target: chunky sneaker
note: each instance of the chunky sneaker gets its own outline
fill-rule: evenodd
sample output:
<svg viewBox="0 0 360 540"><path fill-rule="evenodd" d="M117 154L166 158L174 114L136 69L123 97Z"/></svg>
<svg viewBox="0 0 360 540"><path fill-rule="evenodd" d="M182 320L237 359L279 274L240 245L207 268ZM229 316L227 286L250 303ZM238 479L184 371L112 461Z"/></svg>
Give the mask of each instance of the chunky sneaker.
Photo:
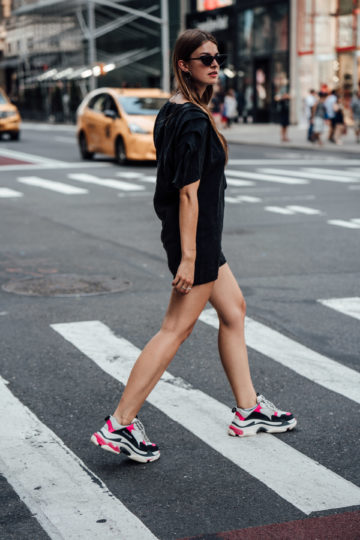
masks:
<svg viewBox="0 0 360 540"><path fill-rule="evenodd" d="M99 431L94 433L90 439L96 446L100 446L105 450L118 454L123 453L133 460L144 463L157 460L160 456L160 452L157 446L149 440L145 432L145 428L137 417L127 426L120 425L112 415L105 418L106 423Z"/></svg>
<svg viewBox="0 0 360 540"><path fill-rule="evenodd" d="M235 414L234 418L228 430L228 434L232 436L246 436L255 435L259 432L278 433L294 429L297 423L297 421L291 413L282 411L276 408L274 404L267 400L264 396L257 394L257 405L250 409L233 408L232 410Z"/></svg>

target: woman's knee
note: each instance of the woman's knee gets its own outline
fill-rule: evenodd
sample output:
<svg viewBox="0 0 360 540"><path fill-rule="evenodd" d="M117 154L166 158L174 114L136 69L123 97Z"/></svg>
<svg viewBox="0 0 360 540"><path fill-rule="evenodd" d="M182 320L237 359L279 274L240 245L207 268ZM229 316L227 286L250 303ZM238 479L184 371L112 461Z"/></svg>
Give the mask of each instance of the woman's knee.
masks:
<svg viewBox="0 0 360 540"><path fill-rule="evenodd" d="M244 323L246 312L246 301L242 295L235 299L224 311L218 311L219 321L224 325L228 327L236 327L240 325L242 326Z"/></svg>
<svg viewBox="0 0 360 540"><path fill-rule="evenodd" d="M170 339L180 344L184 342L191 334L196 323L191 323L184 325L175 324L171 322L164 320L161 327L161 332L167 333Z"/></svg>

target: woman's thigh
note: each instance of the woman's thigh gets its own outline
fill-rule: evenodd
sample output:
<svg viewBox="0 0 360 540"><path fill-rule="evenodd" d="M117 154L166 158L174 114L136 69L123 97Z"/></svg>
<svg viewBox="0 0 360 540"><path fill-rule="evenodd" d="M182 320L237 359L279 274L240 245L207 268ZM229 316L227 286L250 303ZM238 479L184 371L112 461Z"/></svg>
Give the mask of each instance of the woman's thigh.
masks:
<svg viewBox="0 0 360 540"><path fill-rule="evenodd" d="M228 264L226 263L219 268L219 273L218 278L215 282L209 299L210 302L217 312L220 320L226 324L232 324L233 320L238 320L240 311L244 316L245 314L246 304L241 290Z"/></svg>
<svg viewBox="0 0 360 540"><path fill-rule="evenodd" d="M174 290L172 291L167 311L163 321L162 328L167 330L174 331L181 333L192 329L210 297L215 282L210 282L205 284L194 286L189 294L183 295Z"/></svg>

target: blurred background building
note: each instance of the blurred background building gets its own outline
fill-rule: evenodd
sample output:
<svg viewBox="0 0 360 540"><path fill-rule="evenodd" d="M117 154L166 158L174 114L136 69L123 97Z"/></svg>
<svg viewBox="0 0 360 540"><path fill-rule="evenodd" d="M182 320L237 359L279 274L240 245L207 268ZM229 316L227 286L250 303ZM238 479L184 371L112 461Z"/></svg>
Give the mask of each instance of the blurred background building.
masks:
<svg viewBox="0 0 360 540"><path fill-rule="evenodd" d="M291 95L291 117L293 122L301 122L303 117L303 101L310 88L328 91L337 88L346 101L357 87L360 79L360 0L154 0L0 0L0 83L13 99L17 100L25 117L73 120L76 108L83 95L93 86L165 86L169 75L164 72L164 45L171 48L179 31L184 28L200 28L212 32L218 40L220 50L228 55L228 63L221 73L222 87L236 89L243 118L256 122L276 121L278 114L276 95L289 91ZM164 33L164 19L169 33Z"/></svg>

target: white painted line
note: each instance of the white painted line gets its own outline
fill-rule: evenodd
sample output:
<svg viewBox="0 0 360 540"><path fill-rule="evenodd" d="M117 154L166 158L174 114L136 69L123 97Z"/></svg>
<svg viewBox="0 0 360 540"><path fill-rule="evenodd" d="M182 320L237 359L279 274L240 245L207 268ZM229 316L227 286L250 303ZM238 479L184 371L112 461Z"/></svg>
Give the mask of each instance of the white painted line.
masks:
<svg viewBox="0 0 360 540"><path fill-rule="evenodd" d="M319 215L323 213L320 210L312 208L302 206L294 205L288 205L287 208L297 213L301 213L309 215Z"/></svg>
<svg viewBox="0 0 360 540"><path fill-rule="evenodd" d="M22 197L23 195L23 193L7 188L0 188L0 198L7 198Z"/></svg>
<svg viewBox="0 0 360 540"><path fill-rule="evenodd" d="M258 169L265 173L275 174L279 174L283 175L288 176L302 177L316 180L320 180L332 182L349 183L357 182L357 180L355 179L344 177L345 176L326 175L318 173L312 173L298 170L296 171L291 171L283 169L265 168L262 169Z"/></svg>
<svg viewBox="0 0 360 540"><path fill-rule="evenodd" d="M74 137L56 136L55 139L55 141L65 143L72 144L72 145L76 144L76 138Z"/></svg>
<svg viewBox="0 0 360 540"><path fill-rule="evenodd" d="M253 186L256 184L254 182L250 181L235 179L232 178L228 176L231 176L231 172L230 175L227 171L226 176L226 182L228 186L235 187L248 187Z"/></svg>
<svg viewBox="0 0 360 540"><path fill-rule="evenodd" d="M0 459L2 472L6 478L49 536L53 539L77 540L81 538L112 538L137 540L141 539L156 540L156 538L137 517L132 514L108 489L104 483L48 428L25 406L13 395L7 387L4 380L0 378L0 409L7 412L2 415L0 426Z"/></svg>
<svg viewBox="0 0 360 540"><path fill-rule="evenodd" d="M236 204L245 202L252 203L257 203L262 201L262 199L257 197L243 195L245 196L237 196L233 197L227 196L225 197L225 201L229 203L233 203Z"/></svg>
<svg viewBox="0 0 360 540"><path fill-rule="evenodd" d="M27 177L20 177L16 180L21 183L42 188L68 195L80 194L84 194L88 193L88 190L72 186L64 183L33 176Z"/></svg>
<svg viewBox="0 0 360 540"><path fill-rule="evenodd" d="M245 328L246 342L249 347L255 350L290 369L313 382L360 404L360 373L345 366L325 356L318 353L299 343L260 323L246 317L246 324ZM213 327L218 329L218 319L215 310L209 309L201 313L200 320Z"/></svg>
<svg viewBox="0 0 360 540"><path fill-rule="evenodd" d="M304 168L303 170L308 172L317 173L325 173L331 175L337 175L354 178L359 181L360 181L360 173L349 170L330 169L322 168Z"/></svg>
<svg viewBox="0 0 360 540"><path fill-rule="evenodd" d="M324 467L273 436L264 434L239 440L228 436L226 432L226 423L232 418L229 408L203 392L194 388L181 378L166 372L148 398L149 402L215 450L262 482L290 503L307 514L311 512L360 504L360 488ZM86 321L82 322L50 325L56 331L96 363L100 368L125 385L130 372L140 350L124 339L116 337L107 326L99 321Z"/></svg>
<svg viewBox="0 0 360 540"><path fill-rule="evenodd" d="M339 312L360 320L360 297L350 297L346 298L324 299L317 300L318 302L326 306Z"/></svg>
<svg viewBox="0 0 360 540"><path fill-rule="evenodd" d="M75 136L77 130L76 126L72 125L56 124L50 124L34 123L26 121L21 123L21 127L22 129L26 129L40 131L63 131L72 132Z"/></svg>
<svg viewBox="0 0 360 540"><path fill-rule="evenodd" d="M10 158L17 159L30 162L31 163L43 164L57 166L62 165L64 162L56 160L45 158L41 156L37 155L30 154L9 149L9 148L0 147L0 155ZM1 166L1 171L3 168Z"/></svg>
<svg viewBox="0 0 360 540"><path fill-rule="evenodd" d="M140 176L138 180L150 183L156 183L156 176L148 175L144 176Z"/></svg>
<svg viewBox="0 0 360 540"><path fill-rule="evenodd" d="M328 220L327 223L333 225L351 229L360 229L360 223L358 223L352 220L350 221L335 219L336 220Z"/></svg>
<svg viewBox="0 0 360 540"><path fill-rule="evenodd" d="M156 183L156 176L146 175L141 174L143 173L127 172L120 172L116 173L117 176L131 179L132 178L137 180L140 181L151 183Z"/></svg>
<svg viewBox="0 0 360 540"><path fill-rule="evenodd" d="M22 165L0 165L0 172L7 171L21 171L44 170L72 169L74 168L89 169L109 167L113 164L109 163L99 162L91 162L69 162L57 163L53 164L52 162L48 163L34 163Z"/></svg>
<svg viewBox="0 0 360 540"><path fill-rule="evenodd" d="M67 175L69 179L76 180L82 182L94 184L101 186L120 190L125 191L140 191L145 189L144 186L133 184L119 180L107 179L101 178L90 174L84 173L73 173Z"/></svg>
<svg viewBox="0 0 360 540"><path fill-rule="evenodd" d="M337 167L344 166L355 166L360 165L360 160L352 159L340 159L324 155L322 158L311 158L307 155L304 157L297 159L259 159L255 158L249 159L230 159L228 163L230 165L248 165L256 167L261 165L280 166L280 165L291 166L295 165L304 166L304 160L313 165L325 166L333 166Z"/></svg>
<svg viewBox="0 0 360 540"><path fill-rule="evenodd" d="M295 212L285 207L271 206L266 206L264 209L267 211L275 213L277 213L285 215L294 215L295 213Z"/></svg>
<svg viewBox="0 0 360 540"><path fill-rule="evenodd" d="M124 178L131 179L140 178L138 177L142 176L142 173L138 172L126 171L119 171L121 172L117 172L116 175Z"/></svg>
<svg viewBox="0 0 360 540"><path fill-rule="evenodd" d="M295 184L308 184L308 181L300 178L286 178L286 177L267 174L261 174L257 172L256 173L248 171L236 171L232 170L227 172L230 176L243 177L256 180L263 181L294 185Z"/></svg>
<svg viewBox="0 0 360 540"><path fill-rule="evenodd" d="M360 218L355 218L351 219L352 222L358 224L360 224Z"/></svg>

